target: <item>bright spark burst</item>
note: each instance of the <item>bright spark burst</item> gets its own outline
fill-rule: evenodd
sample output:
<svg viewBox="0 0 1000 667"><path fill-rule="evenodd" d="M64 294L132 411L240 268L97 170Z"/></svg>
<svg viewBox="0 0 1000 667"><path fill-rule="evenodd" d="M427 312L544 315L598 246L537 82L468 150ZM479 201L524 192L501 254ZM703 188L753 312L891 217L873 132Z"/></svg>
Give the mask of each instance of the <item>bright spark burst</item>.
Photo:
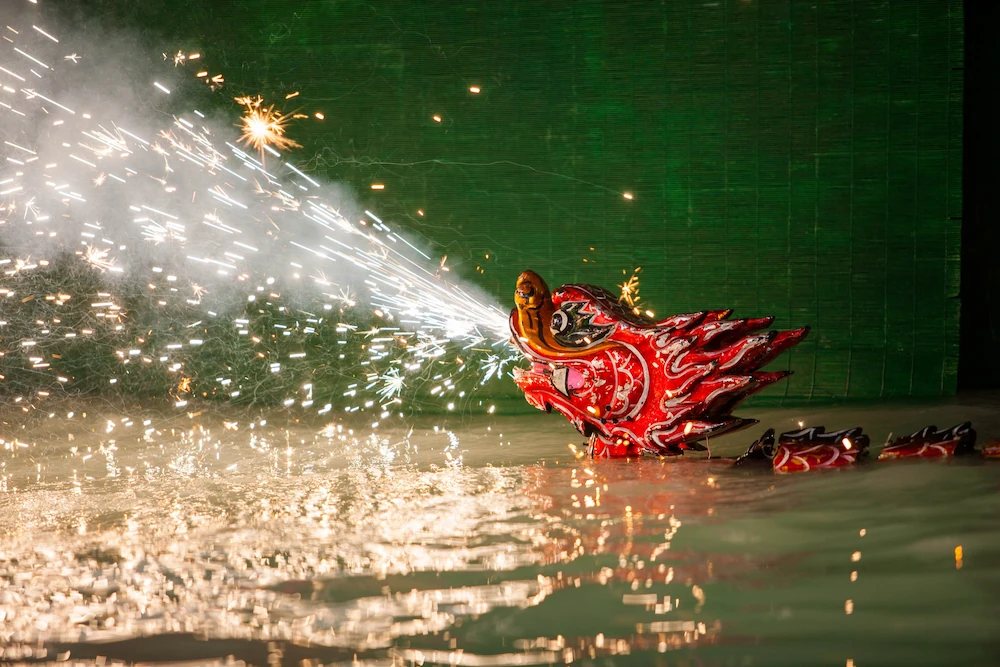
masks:
<svg viewBox="0 0 1000 667"><path fill-rule="evenodd" d="M103 249L93 246L88 245L84 254L84 258L87 263L103 272L114 269L116 265L116 261L110 257L110 249Z"/></svg>
<svg viewBox="0 0 1000 667"><path fill-rule="evenodd" d="M285 136L287 122L292 114L282 114L274 110L274 105L265 107L262 96L251 97L245 96L234 99L244 107L245 112L238 127L242 129L240 141L252 147L262 153L267 146L277 150L285 150L302 147L297 142Z"/></svg>
<svg viewBox="0 0 1000 667"><path fill-rule="evenodd" d="M640 282L638 275L642 267L636 267L631 275L628 279L618 286L621 291L619 302L625 302L629 307L636 308L640 300L639 292Z"/></svg>
<svg viewBox="0 0 1000 667"><path fill-rule="evenodd" d="M23 205L24 209L24 218L26 219L29 213L33 215L33 219L37 220L40 213L39 208L35 204L35 199L36 198L32 197ZM11 206L12 213L15 207Z"/></svg>
<svg viewBox="0 0 1000 667"><path fill-rule="evenodd" d="M357 305L354 295L349 291L351 290L344 288L332 298L334 298L342 303L346 308L352 308Z"/></svg>
<svg viewBox="0 0 1000 667"><path fill-rule="evenodd" d="M481 363L483 374L480 384L484 384L494 377L499 378L503 376L504 367L518 359L517 355L509 355L505 356L496 354L489 354Z"/></svg>
<svg viewBox="0 0 1000 667"><path fill-rule="evenodd" d="M377 378L382 382L382 387L377 390L377 394L383 399L383 402L388 402L399 396L403 389L405 381L405 376L401 374L398 369L394 368Z"/></svg>

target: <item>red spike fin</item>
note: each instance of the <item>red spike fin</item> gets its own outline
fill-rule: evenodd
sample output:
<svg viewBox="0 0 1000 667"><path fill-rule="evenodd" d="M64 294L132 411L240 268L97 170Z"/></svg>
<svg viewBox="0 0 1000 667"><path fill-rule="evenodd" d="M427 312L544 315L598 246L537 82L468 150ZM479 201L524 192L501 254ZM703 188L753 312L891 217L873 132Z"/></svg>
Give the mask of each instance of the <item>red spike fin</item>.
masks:
<svg viewBox="0 0 1000 667"><path fill-rule="evenodd" d="M763 366L769 363L787 349L796 345L800 342L808 335L810 328L809 326L794 330L788 330L779 332L772 341L766 353L761 356L759 366Z"/></svg>
<svg viewBox="0 0 1000 667"><path fill-rule="evenodd" d="M725 375L708 379L700 383L692 392L689 401L709 406L720 401L725 401L734 395L741 395L754 380L753 376Z"/></svg>

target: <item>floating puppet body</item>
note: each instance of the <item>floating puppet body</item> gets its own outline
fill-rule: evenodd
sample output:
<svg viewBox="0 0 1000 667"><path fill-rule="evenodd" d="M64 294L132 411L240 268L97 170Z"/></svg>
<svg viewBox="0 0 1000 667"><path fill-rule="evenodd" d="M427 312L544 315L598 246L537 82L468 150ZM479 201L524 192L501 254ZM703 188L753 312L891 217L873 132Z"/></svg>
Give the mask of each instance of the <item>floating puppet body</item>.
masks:
<svg viewBox="0 0 1000 667"><path fill-rule="evenodd" d="M764 331L774 318L728 319L731 311L705 311L656 321L637 315L620 305L614 295L598 286L564 285L551 293L539 275L529 271L519 276L510 324L514 342L532 362L532 370L515 370L515 380L530 404L541 410L561 412L587 438L592 456L623 457L642 453L679 454L686 449L704 449L697 441L757 423L731 415L733 408L748 395L787 376L790 371L764 372L758 370L807 335L807 327L790 331Z"/></svg>
<svg viewBox="0 0 1000 667"><path fill-rule="evenodd" d="M859 426L827 434L821 425L782 434L775 439L774 429L768 429L761 438L751 444L747 451L736 460L736 465L763 464L773 469L777 473L792 473L852 466L868 460L869 438ZM976 434L969 421L949 428L939 430L933 425L886 443L877 456L878 461L909 459L967 457L996 458L997 443L989 443L981 451L975 448Z"/></svg>
<svg viewBox="0 0 1000 667"><path fill-rule="evenodd" d="M736 405L750 394L789 375L790 371L765 372L758 370L804 338L809 328L766 332L774 318L729 319L730 311L705 311L656 321L634 314L603 288L585 285L565 285L551 292L540 276L528 270L518 278L510 324L513 342L533 364L530 370L515 368L514 379L529 403L540 410L561 412L588 440L588 453L595 457L636 457L642 454L677 455L688 449L705 450L697 441L757 423L731 414ZM775 436L772 429L752 444L736 464L765 463L776 472L785 473L851 466L866 459L870 439L859 427L828 433L820 426ZM932 426L889 443L881 451L878 459L946 457L975 453L975 431L967 423L939 431ZM1000 458L1000 443L990 443L980 453L987 458Z"/></svg>
<svg viewBox="0 0 1000 667"><path fill-rule="evenodd" d="M781 434L776 443L773 429L768 429L761 438L751 444L746 453L736 460L737 466L757 461L767 462L777 473L801 472L850 466L867 457L870 440L859 427L826 434L824 427L818 426Z"/></svg>

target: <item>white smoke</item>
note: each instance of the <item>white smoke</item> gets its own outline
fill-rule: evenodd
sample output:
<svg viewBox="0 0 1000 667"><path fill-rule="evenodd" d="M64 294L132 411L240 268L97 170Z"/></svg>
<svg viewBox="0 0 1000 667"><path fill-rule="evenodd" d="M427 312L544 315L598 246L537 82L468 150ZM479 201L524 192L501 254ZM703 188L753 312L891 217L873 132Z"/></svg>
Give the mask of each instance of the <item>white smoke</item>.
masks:
<svg viewBox="0 0 1000 667"><path fill-rule="evenodd" d="M241 145L234 119L197 108L187 100L205 101L203 78L194 76L204 60L150 52L134 39L92 21L76 28L58 24L54 15L31 5L8 18L12 40L0 44L0 82L5 86L0 126L0 184L0 245L23 256L40 257L63 251L85 258L110 277L148 278L150 270L199 286L214 296L215 308L243 294L246 285L262 280L279 280L285 292L413 311L434 307L451 330L477 324L502 330L502 315L476 288L443 283L426 244L412 240L364 210L347 185L328 183L295 167L295 155L257 154ZM224 88L217 95L234 95Z"/></svg>

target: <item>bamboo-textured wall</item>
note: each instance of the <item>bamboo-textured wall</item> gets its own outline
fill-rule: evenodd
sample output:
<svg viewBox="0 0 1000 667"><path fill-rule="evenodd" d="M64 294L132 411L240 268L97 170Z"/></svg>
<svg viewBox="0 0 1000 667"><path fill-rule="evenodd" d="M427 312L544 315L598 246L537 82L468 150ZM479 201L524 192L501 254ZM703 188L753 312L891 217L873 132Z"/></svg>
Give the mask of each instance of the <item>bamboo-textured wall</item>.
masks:
<svg viewBox="0 0 1000 667"><path fill-rule="evenodd" d="M827 0L611 1L467 3L390 0L381 3L272 0L209 3L180 0L158 6L105 0L95 3L158 36L166 46L202 49L207 66L225 72L230 93L257 93L308 113L323 111L326 120L302 120L290 130L317 172L354 186L367 207L433 240L456 275L464 275L507 303L517 273L531 267L553 283L576 281L612 286L641 266L641 297L658 314L732 306L738 315L775 314L778 327L813 325L812 336L784 360L797 374L766 395L800 399L948 394L954 391L958 356L962 101L962 3L958 0Z"/></svg>

